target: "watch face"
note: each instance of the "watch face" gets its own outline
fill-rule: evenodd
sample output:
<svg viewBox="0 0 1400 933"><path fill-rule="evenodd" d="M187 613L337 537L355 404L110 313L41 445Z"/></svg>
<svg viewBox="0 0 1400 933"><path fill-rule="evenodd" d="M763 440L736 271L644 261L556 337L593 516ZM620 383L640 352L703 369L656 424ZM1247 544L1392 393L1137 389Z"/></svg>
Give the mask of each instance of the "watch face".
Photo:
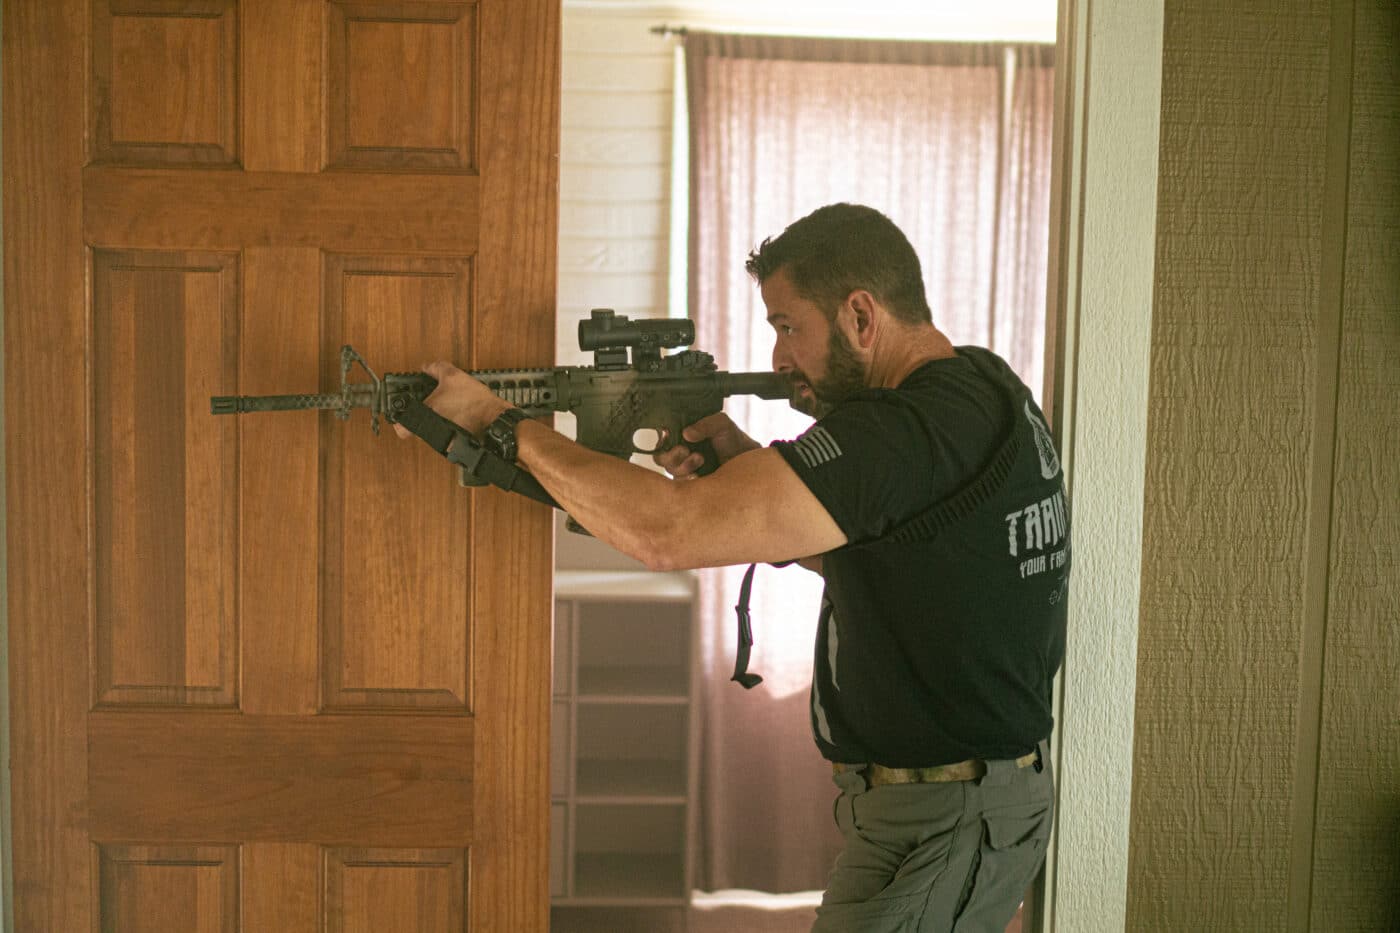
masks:
<svg viewBox="0 0 1400 933"><path fill-rule="evenodd" d="M516 443L515 430L518 423L527 417L522 409L512 408L504 412L488 426L486 434L491 447L504 461L514 462L516 455Z"/></svg>

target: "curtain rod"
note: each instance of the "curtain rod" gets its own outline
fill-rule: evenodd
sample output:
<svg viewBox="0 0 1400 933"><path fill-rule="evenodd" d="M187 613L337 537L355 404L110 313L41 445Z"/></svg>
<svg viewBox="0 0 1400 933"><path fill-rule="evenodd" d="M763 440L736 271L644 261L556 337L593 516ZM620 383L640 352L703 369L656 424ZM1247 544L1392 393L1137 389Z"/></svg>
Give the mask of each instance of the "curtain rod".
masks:
<svg viewBox="0 0 1400 933"><path fill-rule="evenodd" d="M662 24L651 27L650 32L662 36L677 36L683 38L687 35L687 27L683 26L673 26L666 24Z"/></svg>

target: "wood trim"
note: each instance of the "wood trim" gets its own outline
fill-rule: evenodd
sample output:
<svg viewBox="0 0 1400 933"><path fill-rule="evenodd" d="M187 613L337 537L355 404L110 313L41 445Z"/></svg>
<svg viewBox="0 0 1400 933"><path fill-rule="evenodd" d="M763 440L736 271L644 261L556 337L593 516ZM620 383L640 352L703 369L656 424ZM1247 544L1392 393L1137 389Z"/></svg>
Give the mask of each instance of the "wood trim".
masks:
<svg viewBox="0 0 1400 933"><path fill-rule="evenodd" d="M1070 209L1078 204L1077 169L1083 171L1077 156L1083 149L1083 96L1088 90L1080 82L1085 70L1082 57L1086 50L1080 34L1080 17L1087 14L1087 0L1059 0L1058 6L1051 177L1043 379L1041 388L1042 410L1053 433L1066 477L1071 476L1073 447L1070 441L1073 422L1075 311L1079 257L1074 249L1080 238L1080 217ZM1056 817L1043 866L1032 884L1025 908L1025 928L1036 933L1048 933L1055 928L1055 906L1059 875L1063 765L1062 741L1065 679L1063 667L1054 679L1052 701L1057 728L1051 733L1050 750L1056 782Z"/></svg>
<svg viewBox="0 0 1400 933"><path fill-rule="evenodd" d="M86 123L85 74L71 63L84 61L89 24L87 4L78 0L6 3L3 8L4 222L5 405L11 749L11 783L15 930L80 931L92 929L93 876L86 828L78 817L86 791L87 648L90 600L87 563L72 557L89 553L85 368L72 363L86 354L86 257L82 234L80 161Z"/></svg>
<svg viewBox="0 0 1400 933"><path fill-rule="evenodd" d="M552 595L547 584L553 572L553 515L536 503L495 490L475 491L472 531L473 657L478 659L471 690L483 765L492 769L476 782L476 839L469 868L469 929L541 931L549 929L549 741ZM555 349L561 38L558 0L491 0L479 6L481 223L474 307L472 367L550 365ZM486 843L511 837L520 841L509 848ZM521 585L500 581L502 571Z"/></svg>
<svg viewBox="0 0 1400 933"><path fill-rule="evenodd" d="M316 175L198 170L162 170L93 166L83 172L84 233L88 242L111 248L230 250L261 246L316 247L332 252L367 253L403 252L469 255L478 247L480 179L474 176L387 174L335 172ZM444 186L454 190L450 197L443 197Z"/></svg>
<svg viewBox="0 0 1400 933"><path fill-rule="evenodd" d="M323 421L314 411L275 417L240 418L238 426L239 513L238 517L240 578L238 600L241 649L239 707L246 714L313 714L318 708L318 566L324 529L320 510L303 505L320 496L319 459ZM252 248L243 251L243 300L239 325L238 380L226 393L271 394L320 391L320 297L322 262L320 250ZM280 451L276 459L261 455L270 448ZM256 651L256 663L248 663L247 650Z"/></svg>
<svg viewBox="0 0 1400 933"><path fill-rule="evenodd" d="M265 717L195 713L98 713L88 717L91 773L104 776L88 788L88 821L93 840L106 843L159 839L165 844L219 841L302 842L363 847L464 847L472 843L472 781L474 722L468 717L407 718L396 716Z"/></svg>
<svg viewBox="0 0 1400 933"><path fill-rule="evenodd" d="M324 166L325 126L322 79L325 56L324 39L327 6L324 0L265 0L240 4L241 137L242 167L249 171L319 172ZM280 115L295 113L293 122L299 131L287 132Z"/></svg>

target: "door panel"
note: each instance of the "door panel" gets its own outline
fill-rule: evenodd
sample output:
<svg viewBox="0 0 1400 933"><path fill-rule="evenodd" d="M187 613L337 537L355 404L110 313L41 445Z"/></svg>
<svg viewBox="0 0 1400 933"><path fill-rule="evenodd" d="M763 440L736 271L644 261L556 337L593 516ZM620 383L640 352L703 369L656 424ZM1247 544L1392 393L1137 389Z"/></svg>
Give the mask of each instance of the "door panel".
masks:
<svg viewBox="0 0 1400 933"><path fill-rule="evenodd" d="M339 383L339 346L352 343L381 374L447 355L466 368L548 365L553 352L558 96L558 6L543 0L18 0L4 5L4 114L5 148L6 423L16 926L24 930L374 931L546 930L551 520L546 510L517 497L458 488L452 470L420 444L371 434L368 416L307 412L214 418L208 396L322 391Z"/></svg>
<svg viewBox="0 0 1400 933"><path fill-rule="evenodd" d="M425 717L415 722L400 716L357 716L269 717L191 713L95 712L89 716L89 829L95 839L196 843L219 839L377 846L470 845L472 797L461 790L472 781L473 725L471 717Z"/></svg>
<svg viewBox="0 0 1400 933"><path fill-rule="evenodd" d="M237 588L237 427L212 420L199 395L235 378L238 255L97 250L93 252L92 327L94 459L94 705L234 705L237 696L238 662L234 595Z"/></svg>
<svg viewBox="0 0 1400 933"><path fill-rule="evenodd" d="M477 26L474 4L348 2L331 3L328 31L329 132L328 161L332 168L424 169L475 172Z"/></svg>
<svg viewBox="0 0 1400 933"><path fill-rule="evenodd" d="M236 165L239 159L238 44L237 1L229 0L98 0L91 7L92 51L90 78L92 161L137 164L159 163L169 165L209 164Z"/></svg>
<svg viewBox="0 0 1400 933"><path fill-rule="evenodd" d="M469 706L471 625L469 553L465 547L421 546L422 542L464 541L471 539L471 498L457 486L454 472L424 444L400 444L390 436L374 436L365 421L329 423L325 470L326 510L322 615L324 698L326 708L467 710ZM374 350L375 358L403 361L398 370L448 354L455 359L469 359L473 284L469 257L381 257L332 255L326 258L324 333L336 336L322 343L323 382L338 382L340 342Z"/></svg>
<svg viewBox="0 0 1400 933"><path fill-rule="evenodd" d="M192 846L100 845L97 849L100 901L105 906L103 929L157 933L171 928L204 933L238 933L239 903L238 850L236 846Z"/></svg>

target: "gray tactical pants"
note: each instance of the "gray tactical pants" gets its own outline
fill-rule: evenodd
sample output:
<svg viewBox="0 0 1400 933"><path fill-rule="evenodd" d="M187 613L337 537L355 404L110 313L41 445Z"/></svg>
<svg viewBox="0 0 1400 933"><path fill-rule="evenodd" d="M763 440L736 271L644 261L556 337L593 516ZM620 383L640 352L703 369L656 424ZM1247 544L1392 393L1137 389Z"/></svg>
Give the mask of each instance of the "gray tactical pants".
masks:
<svg viewBox="0 0 1400 933"><path fill-rule="evenodd" d="M1040 743L1042 767L1016 768L1013 761L990 762L986 776L963 782L885 785L867 789L862 774L847 772L833 776L841 792L835 803L835 817L846 843L835 864L812 933L1004 933L1045 856L1053 815L1053 781L1046 743Z"/></svg>

